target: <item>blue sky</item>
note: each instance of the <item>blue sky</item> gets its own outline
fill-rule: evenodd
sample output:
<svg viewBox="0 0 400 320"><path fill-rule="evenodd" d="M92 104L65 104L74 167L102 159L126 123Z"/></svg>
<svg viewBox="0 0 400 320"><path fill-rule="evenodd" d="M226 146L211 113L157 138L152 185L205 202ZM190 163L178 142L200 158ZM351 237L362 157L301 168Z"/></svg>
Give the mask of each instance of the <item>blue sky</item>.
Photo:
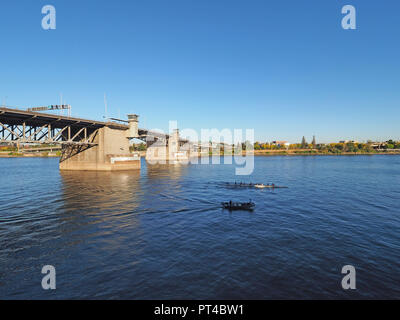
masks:
<svg viewBox="0 0 400 320"><path fill-rule="evenodd" d="M351 139L358 140L400 138L399 126L400 106L400 2L393 0L372 1L368 0L290 0L271 1L267 0L167 0L125 1L75 0L19 1L3 0L0 5L0 102L6 101L7 105L23 108L60 103L60 92L68 103L72 105L72 115L100 120L104 114L104 92L107 96L110 117L129 113L140 114L140 127L168 129L168 120L177 120L180 128L254 128L256 141L278 140L299 141L304 134L310 141L314 133L321 142ZM56 7L57 30L44 31L41 27L41 7L50 3ZM341 25L341 8L348 3L357 8L357 30L342 30Z"/></svg>

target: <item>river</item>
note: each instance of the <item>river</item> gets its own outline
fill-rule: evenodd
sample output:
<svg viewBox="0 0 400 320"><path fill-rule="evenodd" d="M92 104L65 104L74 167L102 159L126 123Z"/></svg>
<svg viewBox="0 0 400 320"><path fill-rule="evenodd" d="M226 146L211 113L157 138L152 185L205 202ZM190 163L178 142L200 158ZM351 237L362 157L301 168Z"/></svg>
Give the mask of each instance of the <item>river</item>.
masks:
<svg viewBox="0 0 400 320"><path fill-rule="evenodd" d="M297 156L255 157L255 170L251 176L236 177L233 165L147 166L143 159L141 172L102 173L98 172L60 172L56 158L0 159L0 299L288 299L343 299L400 298L400 156ZM287 186L288 189L262 190L226 187L225 183L234 181L263 182ZM246 201L250 199L257 205L253 212L230 212L220 209L220 201ZM57 290L43 290L41 269L45 264L56 267ZM341 269L345 264L356 267L357 290L343 290Z"/></svg>

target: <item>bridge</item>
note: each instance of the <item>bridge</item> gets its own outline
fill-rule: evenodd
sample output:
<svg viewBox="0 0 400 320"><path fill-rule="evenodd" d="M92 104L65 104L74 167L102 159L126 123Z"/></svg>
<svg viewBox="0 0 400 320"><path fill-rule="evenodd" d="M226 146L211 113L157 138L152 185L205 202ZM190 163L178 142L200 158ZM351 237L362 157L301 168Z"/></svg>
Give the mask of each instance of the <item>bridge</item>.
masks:
<svg viewBox="0 0 400 320"><path fill-rule="evenodd" d="M147 143L148 149L145 160L152 161L163 161L167 162L176 161L186 161L189 157L190 149L188 141L180 138L178 129L169 135L145 129L139 129L138 124L138 115L128 115L128 120L110 121L105 122L23 110L7 107L0 107L0 143L17 145L26 144L56 144L61 146L60 170L83 170L106 171L140 169L140 154L129 152L130 139L139 139Z"/></svg>

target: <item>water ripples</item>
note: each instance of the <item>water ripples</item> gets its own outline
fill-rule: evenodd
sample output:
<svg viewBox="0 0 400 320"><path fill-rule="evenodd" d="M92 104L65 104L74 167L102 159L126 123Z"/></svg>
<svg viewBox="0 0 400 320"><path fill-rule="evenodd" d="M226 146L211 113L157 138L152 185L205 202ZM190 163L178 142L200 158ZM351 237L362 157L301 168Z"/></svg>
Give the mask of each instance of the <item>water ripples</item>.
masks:
<svg viewBox="0 0 400 320"><path fill-rule="evenodd" d="M240 179L234 175L234 167L226 165L158 166L147 167L144 161L140 172L101 173L91 172L59 172L57 159L1 159L3 192L0 201L0 298L47 298L40 286L41 266L51 264L56 266L59 277L54 298L202 299L339 298L400 298L400 272L397 267L400 256L400 211L398 207L400 174L400 158L379 156L359 157L256 157L254 174ZM354 264L358 272L358 290L350 294L340 289L341 267L346 264ZM257 204L254 212L231 212L220 209L220 202L232 200L245 201L250 199ZM272 182L290 189L262 190L226 187L226 182Z"/></svg>

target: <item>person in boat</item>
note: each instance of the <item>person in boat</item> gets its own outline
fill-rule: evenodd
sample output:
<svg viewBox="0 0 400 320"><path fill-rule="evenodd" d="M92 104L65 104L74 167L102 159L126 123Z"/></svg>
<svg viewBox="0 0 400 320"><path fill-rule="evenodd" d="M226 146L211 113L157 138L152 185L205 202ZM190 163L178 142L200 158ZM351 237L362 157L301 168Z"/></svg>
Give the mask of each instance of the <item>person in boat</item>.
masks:
<svg viewBox="0 0 400 320"><path fill-rule="evenodd" d="M229 206L232 207L232 200L229 201Z"/></svg>
<svg viewBox="0 0 400 320"><path fill-rule="evenodd" d="M275 186L275 184L272 184L273 189Z"/></svg>

